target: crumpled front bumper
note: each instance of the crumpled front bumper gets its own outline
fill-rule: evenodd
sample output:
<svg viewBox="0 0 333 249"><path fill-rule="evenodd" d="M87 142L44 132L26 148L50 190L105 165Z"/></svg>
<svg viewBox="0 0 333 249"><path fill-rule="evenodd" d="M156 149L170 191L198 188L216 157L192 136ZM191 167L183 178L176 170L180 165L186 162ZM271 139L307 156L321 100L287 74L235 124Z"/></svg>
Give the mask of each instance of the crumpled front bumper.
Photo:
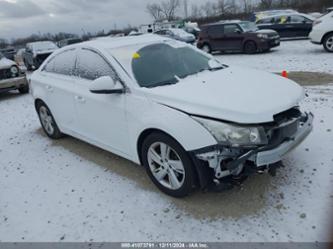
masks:
<svg viewBox="0 0 333 249"><path fill-rule="evenodd" d="M297 133L292 137L275 148L267 150L264 150L259 152L251 158L249 160L253 161L257 166L262 166L276 163L277 162L281 161L284 156L289 152L298 146L311 132L313 128L313 121L314 117L312 113L308 113L310 114L307 114L307 120L303 123L300 124Z"/></svg>
<svg viewBox="0 0 333 249"><path fill-rule="evenodd" d="M296 147L312 132L314 116L312 113L305 113L294 122L297 123L297 130L291 134L285 135L281 141L277 143L272 143L259 147L250 149L240 148L227 148L222 145L211 146L207 148L203 148L192 152L197 159L208 162L210 168L214 169L216 178L219 179L229 175L238 175L243 170L244 166L247 162L252 162L258 169L264 166L269 166L281 161L286 154Z"/></svg>

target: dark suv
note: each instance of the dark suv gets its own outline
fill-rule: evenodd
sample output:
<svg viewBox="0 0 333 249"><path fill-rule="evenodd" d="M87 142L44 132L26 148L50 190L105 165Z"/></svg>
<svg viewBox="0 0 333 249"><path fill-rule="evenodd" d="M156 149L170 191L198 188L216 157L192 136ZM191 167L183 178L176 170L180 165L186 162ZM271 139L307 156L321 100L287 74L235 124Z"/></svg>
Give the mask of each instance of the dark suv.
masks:
<svg viewBox="0 0 333 249"><path fill-rule="evenodd" d="M201 27L201 30L197 44L197 47L209 53L215 51L239 51L244 52L250 54L258 52L263 52L268 51L272 48L280 45L280 37L276 31L270 30L259 30L256 25L252 22L244 21L224 21L222 22L205 25Z"/></svg>

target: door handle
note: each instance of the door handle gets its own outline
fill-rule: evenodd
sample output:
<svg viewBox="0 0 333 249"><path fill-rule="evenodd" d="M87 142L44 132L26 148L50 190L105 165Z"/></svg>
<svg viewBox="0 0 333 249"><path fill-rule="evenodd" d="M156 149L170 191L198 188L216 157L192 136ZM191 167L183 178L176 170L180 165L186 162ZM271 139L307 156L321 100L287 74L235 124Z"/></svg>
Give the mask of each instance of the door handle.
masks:
<svg viewBox="0 0 333 249"><path fill-rule="evenodd" d="M49 85L46 85L46 90L50 92L53 92L53 87Z"/></svg>
<svg viewBox="0 0 333 249"><path fill-rule="evenodd" d="M75 100L78 102L83 103L85 103L85 99L81 96L75 96Z"/></svg>

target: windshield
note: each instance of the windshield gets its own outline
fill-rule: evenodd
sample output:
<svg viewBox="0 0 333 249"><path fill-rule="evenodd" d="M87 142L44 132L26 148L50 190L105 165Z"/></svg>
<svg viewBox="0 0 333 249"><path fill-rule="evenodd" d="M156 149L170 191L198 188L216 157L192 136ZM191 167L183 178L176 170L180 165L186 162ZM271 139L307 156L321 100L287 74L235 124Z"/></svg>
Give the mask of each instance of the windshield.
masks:
<svg viewBox="0 0 333 249"><path fill-rule="evenodd" d="M207 70L217 70L225 68L221 63L188 46L174 47L167 44L152 44L141 49L133 56L132 65L133 73L138 83L142 87L153 87L170 84L178 83L179 79Z"/></svg>
<svg viewBox="0 0 333 249"><path fill-rule="evenodd" d="M257 31L258 29L258 28L255 23L251 22L243 22L239 23L239 24L243 30L244 32Z"/></svg>
<svg viewBox="0 0 333 249"><path fill-rule="evenodd" d="M52 42L46 41L44 42L40 42L32 44L34 50L36 51L51 50L59 48Z"/></svg>

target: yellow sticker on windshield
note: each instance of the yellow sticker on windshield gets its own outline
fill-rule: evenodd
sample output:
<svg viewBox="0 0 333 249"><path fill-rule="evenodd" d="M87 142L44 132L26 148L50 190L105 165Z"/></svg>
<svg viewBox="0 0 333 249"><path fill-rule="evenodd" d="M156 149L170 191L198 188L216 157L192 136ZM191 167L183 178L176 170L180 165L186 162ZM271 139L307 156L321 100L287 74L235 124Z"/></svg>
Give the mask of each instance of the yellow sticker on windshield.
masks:
<svg viewBox="0 0 333 249"><path fill-rule="evenodd" d="M141 57L139 53L134 53L133 58L134 59L139 59Z"/></svg>

